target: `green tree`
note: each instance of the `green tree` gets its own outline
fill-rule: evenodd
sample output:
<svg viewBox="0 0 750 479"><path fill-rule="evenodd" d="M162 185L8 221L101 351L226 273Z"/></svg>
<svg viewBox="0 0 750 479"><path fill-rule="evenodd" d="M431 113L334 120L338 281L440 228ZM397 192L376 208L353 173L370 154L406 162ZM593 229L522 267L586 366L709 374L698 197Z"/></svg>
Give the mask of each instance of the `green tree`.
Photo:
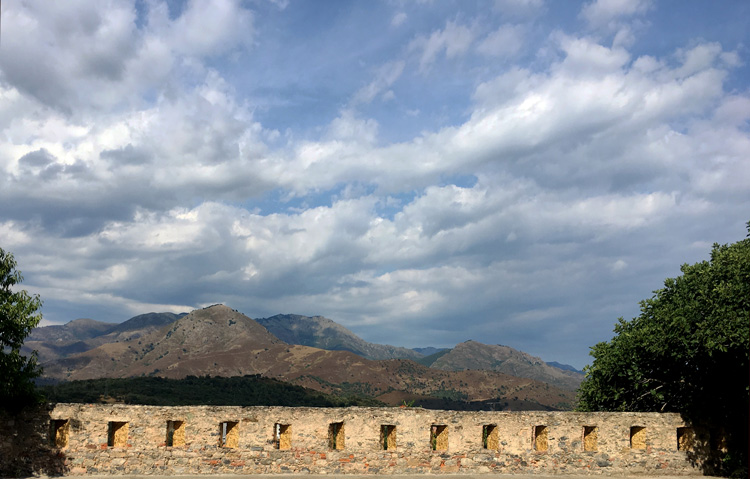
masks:
<svg viewBox="0 0 750 479"><path fill-rule="evenodd" d="M20 350L25 339L33 328L37 326L42 317L38 311L42 305L39 296L31 296L24 290L14 291L14 287L24 279L16 268L16 262L12 254L0 248L0 406L11 410L38 402L39 397L33 381L42 371L37 361L36 351L29 356L21 355Z"/></svg>
<svg viewBox="0 0 750 479"><path fill-rule="evenodd" d="M654 296L640 303L641 314L630 321L619 319L614 330L616 335L611 341L599 343L592 347L593 364L585 368L586 377L579 390L578 409L584 411L648 411L679 412L691 423L704 429L712 436L713 448L725 440L728 454L713 453L713 458L701 457L708 472L725 474L746 466L748 443L749 375L750 327L750 238L730 245L714 244L710 260L691 265L682 265L682 276L666 279L664 288L654 292Z"/></svg>

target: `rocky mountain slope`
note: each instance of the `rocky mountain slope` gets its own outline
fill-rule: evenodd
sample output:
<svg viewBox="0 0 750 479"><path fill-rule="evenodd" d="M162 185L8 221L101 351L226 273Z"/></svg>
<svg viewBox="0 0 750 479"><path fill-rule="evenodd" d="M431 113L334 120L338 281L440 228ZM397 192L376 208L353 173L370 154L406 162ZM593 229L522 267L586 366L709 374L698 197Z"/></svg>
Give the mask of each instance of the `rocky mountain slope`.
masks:
<svg viewBox="0 0 750 479"><path fill-rule="evenodd" d="M429 366L433 368L449 371L474 370L496 371L515 376L538 380L568 390L575 391L583 379L583 375L576 372L563 370L549 365L539 358L506 346L498 345L489 345L470 340L459 344L445 354L437 355L436 359Z"/></svg>
<svg viewBox="0 0 750 479"><path fill-rule="evenodd" d="M327 318L320 316L312 317L288 314L281 314L266 318L260 318L255 320L278 338L290 344L304 345L327 350L349 351L366 358L375 360L400 358L407 359L417 359L424 356L418 352L411 349L367 342L343 326Z"/></svg>
<svg viewBox="0 0 750 479"><path fill-rule="evenodd" d="M328 393L343 394L354 392L376 398L390 404L396 404L406 399L450 399L456 401L492 401L518 409L552 409L570 407L575 394L538 381L511 376L500 372L471 370L451 371L432 369L408 360L372 361L347 351L329 351L307 346L286 344L258 323L226 306L218 305L197 310L158 330L137 338L127 338L120 342L104 344L91 350L45 364L45 376L58 379L86 379L104 377L159 376L180 379L189 375L236 376L256 374L279 379Z"/></svg>

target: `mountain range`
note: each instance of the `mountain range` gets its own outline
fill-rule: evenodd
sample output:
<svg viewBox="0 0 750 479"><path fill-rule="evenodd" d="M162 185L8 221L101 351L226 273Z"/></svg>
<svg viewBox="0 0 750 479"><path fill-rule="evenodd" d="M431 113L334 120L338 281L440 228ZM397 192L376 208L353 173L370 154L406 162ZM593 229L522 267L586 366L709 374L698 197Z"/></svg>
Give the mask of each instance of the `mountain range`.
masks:
<svg viewBox="0 0 750 479"><path fill-rule="evenodd" d="M187 314L161 313L148 313L139 315L121 323L107 323L85 318L74 320L64 325L58 325L34 328L26 339L22 351L27 354L32 350L37 350L41 364L67 357L74 354L84 352L105 344L118 342L137 338L156 331L162 327L173 322Z"/></svg>
<svg viewBox="0 0 750 479"><path fill-rule="evenodd" d="M569 408L574 399L574 391L582 375L547 365L542 360L505 346L491 346L469 341L427 357L414 350L366 342L342 326L326 318L291 315L281 315L254 320L223 305L216 305L186 314L154 313L138 316L118 325L108 324L86 319L73 321L63 326L51 326L34 329L24 347L39 350L47 378L58 380L90 379L108 377L157 376L172 378L191 376L237 376L259 374L332 394L361 394L392 404L408 400L450 406L447 402L473 403L492 402L494 407L517 409L552 409ZM393 359L399 355L431 362L426 365L407 359Z"/></svg>

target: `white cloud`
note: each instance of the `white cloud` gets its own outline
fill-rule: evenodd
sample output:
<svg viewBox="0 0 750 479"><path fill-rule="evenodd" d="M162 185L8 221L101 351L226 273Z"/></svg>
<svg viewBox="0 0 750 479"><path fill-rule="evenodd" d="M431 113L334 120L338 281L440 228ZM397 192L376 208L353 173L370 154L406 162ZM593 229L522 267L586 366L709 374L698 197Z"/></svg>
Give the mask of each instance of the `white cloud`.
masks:
<svg viewBox="0 0 750 479"><path fill-rule="evenodd" d="M401 26L407 19L407 14L403 12L398 12L393 16L391 21L391 25L395 27Z"/></svg>
<svg viewBox="0 0 750 479"><path fill-rule="evenodd" d="M371 119L360 119L350 110L344 110L342 114L331 122L328 131L330 138L337 140L345 140L360 143L364 143L369 144L374 143L377 137L378 126L377 122Z"/></svg>
<svg viewBox="0 0 750 479"><path fill-rule="evenodd" d="M718 41L686 40L670 54L650 49L635 18L650 14L648 3L591 2L581 12L594 30L561 33L541 20L522 26L505 23L512 2L497 2L500 11L478 19L468 10L446 18L437 4L417 8L399 3L400 15L381 18L393 35L346 40L339 25L291 42L275 29L306 6L254 8L256 4L188 2L177 6L155 1L144 4L67 2L44 8L32 3L4 5L3 54L0 67L0 244L17 254L31 290L41 293L55 322L116 311L119 319L149 310L181 310L222 301L253 315L293 312L328 315L374 340L413 346L477 336L530 348L550 335L548 344L576 344L582 358L588 345L579 332L609 335L613 318L626 314L682 262L703 259L710 244L742 229L748 204L750 99L737 78L743 51L726 51ZM329 38L340 49L298 67L300 56L327 50ZM517 63L535 48L532 39L542 32L544 44L530 63ZM285 101L271 105L254 103L268 88ZM528 16L547 7L540 1L515 5ZM510 338L492 336L501 328ZM601 40L599 27L613 38Z"/></svg>
<svg viewBox="0 0 750 479"><path fill-rule="evenodd" d="M616 260L612 265L612 270L615 271L620 271L624 269L628 266L627 262L621 259Z"/></svg>
<svg viewBox="0 0 750 479"><path fill-rule="evenodd" d="M678 59L682 64L674 73L677 78L683 78L712 67L716 62L722 52L721 44L716 43L704 43L696 46L688 50L679 50L676 55Z"/></svg>
<svg viewBox="0 0 750 479"><path fill-rule="evenodd" d="M127 81L127 66L132 60L138 45L134 27L135 12L133 7L124 3L100 2L90 7L83 2L65 2L53 5L20 3L4 9L3 49L5 53L0 60L4 81L45 103L69 110L80 102L93 102L108 105L115 101L114 94L119 93L102 87Z"/></svg>
<svg viewBox="0 0 750 479"><path fill-rule="evenodd" d="M183 13L170 25L169 40L174 50L182 54L189 55L210 56L224 53L238 45L251 45L254 38L253 15L248 11L242 8L239 0L218 0L210 2L195 0L189 0Z"/></svg>
<svg viewBox="0 0 750 479"><path fill-rule="evenodd" d="M542 12L545 6L544 0L495 0L494 4L494 8L507 15L524 16L534 16Z"/></svg>
<svg viewBox="0 0 750 479"><path fill-rule="evenodd" d="M613 26L615 22L621 19L644 14L652 7L651 0L595 0L583 6L580 14L592 27L599 28L609 26Z"/></svg>
<svg viewBox="0 0 750 479"><path fill-rule="evenodd" d="M136 24L137 11L134 4L127 2L63 2L50 5L19 3L4 9L3 41L5 54L0 58L3 80L46 105L61 109L68 115L88 112L87 107L120 109L124 106L141 103L143 92L153 88L161 88L174 68L191 70L190 62L179 62L180 55L204 57L223 54L240 45L249 46L254 39L253 16L236 1L222 0L218 2L189 1L177 18L171 18L166 4L154 2L146 3L146 22L139 28Z"/></svg>
<svg viewBox="0 0 750 479"><path fill-rule="evenodd" d="M289 4L289 0L269 0L272 4L276 5L280 10L283 10L287 8Z"/></svg>
<svg viewBox="0 0 750 479"><path fill-rule="evenodd" d="M377 123L349 112L334 120L328 128L328 140L303 143L292 157L280 156L264 159L264 182L275 181L302 194L309 189L334 187L339 182L366 181L389 193L405 189L424 188L441 175L470 172L499 162L521 172L528 162L537 162L534 175L539 181L568 184L555 178L569 178L573 181L594 181L595 177L613 184L620 182L625 170L645 180L634 165L640 165L644 172L653 171L674 155L651 154L638 160L630 145L642 145L643 137L632 137L665 125L680 115L707 114L720 96L724 73L719 67L717 54L686 78L684 71L692 56L686 56L685 63L670 69L662 63L644 70L643 63L654 60L647 58L631 59L626 49L604 47L587 38L558 36L559 45L565 56L545 74L519 70L512 70L478 86L474 97L476 104L470 119L461 125L425 134L410 141L382 146L377 145ZM555 156L566 160L551 161Z"/></svg>
<svg viewBox="0 0 750 479"><path fill-rule="evenodd" d="M609 48L599 44L588 38L582 38L559 35L559 46L565 53L565 59L561 66L571 73L576 71L586 75L597 75L620 71L630 60L630 54L623 48L617 47Z"/></svg>
<svg viewBox="0 0 750 479"><path fill-rule="evenodd" d="M403 73L405 65L405 61L388 62L375 71L375 78L366 86L357 91L354 96L352 102L354 104L365 103L369 103L382 92L393 85Z"/></svg>
<svg viewBox="0 0 750 479"><path fill-rule="evenodd" d="M454 21L448 21L444 29L433 31L429 37L419 37L412 41L409 46L409 50L421 52L419 63L420 71L424 72L428 70L432 64L436 61L439 55L444 52L446 58L449 59L463 55L469 48L476 36L476 32L473 28L461 25Z"/></svg>
<svg viewBox="0 0 750 479"><path fill-rule="evenodd" d="M478 45L477 49L480 53L490 56L509 57L518 54L524 46L525 28L520 25L504 24L490 34Z"/></svg>

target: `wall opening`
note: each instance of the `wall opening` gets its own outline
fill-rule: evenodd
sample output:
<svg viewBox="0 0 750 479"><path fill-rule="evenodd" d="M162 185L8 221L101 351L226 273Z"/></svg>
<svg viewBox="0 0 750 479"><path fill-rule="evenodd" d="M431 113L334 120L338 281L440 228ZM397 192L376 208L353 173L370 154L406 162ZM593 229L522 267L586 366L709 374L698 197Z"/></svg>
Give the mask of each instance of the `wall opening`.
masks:
<svg viewBox="0 0 750 479"><path fill-rule="evenodd" d="M107 445L110 447L127 447L128 433L128 422L118 422L112 421L108 423L108 440Z"/></svg>
<svg viewBox="0 0 750 479"><path fill-rule="evenodd" d="M486 425L483 425L482 434L482 447L485 449L497 450L499 447L498 432L498 428L496 424L490 424Z"/></svg>
<svg viewBox="0 0 750 479"><path fill-rule="evenodd" d="M383 450L396 450L396 425L381 425L380 432L380 443Z"/></svg>
<svg viewBox="0 0 750 479"><path fill-rule="evenodd" d="M680 451L693 451L695 444L695 433L693 428L689 427L678 427L676 433L677 431L677 449Z"/></svg>
<svg viewBox="0 0 750 479"><path fill-rule="evenodd" d="M51 446L59 448L65 447L68 445L69 429L69 420L65 419L54 419L50 421L49 439Z"/></svg>
<svg viewBox="0 0 750 479"><path fill-rule="evenodd" d="M234 448L238 447L239 439L239 425L238 421L225 421L220 423L219 428L220 428L219 435L219 446L226 448Z"/></svg>
<svg viewBox="0 0 750 479"><path fill-rule="evenodd" d="M276 423L274 427L274 448L282 450L291 449L291 425L285 424Z"/></svg>
<svg viewBox="0 0 750 479"><path fill-rule="evenodd" d="M432 451L444 451L448 449L448 425L432 425L430 431L430 443Z"/></svg>
<svg viewBox="0 0 750 479"><path fill-rule="evenodd" d="M185 425L184 421L167 421L166 446L175 447L185 446Z"/></svg>
<svg viewBox="0 0 750 479"><path fill-rule="evenodd" d="M598 450L598 426L583 426L583 450L593 452Z"/></svg>
<svg viewBox="0 0 750 479"><path fill-rule="evenodd" d="M343 450L345 446L344 422L338 422L329 424L328 435L329 448L333 450Z"/></svg>
<svg viewBox="0 0 750 479"><path fill-rule="evenodd" d="M646 449L646 428L641 426L634 426L630 428L630 447L633 449Z"/></svg>
<svg viewBox="0 0 750 479"><path fill-rule="evenodd" d="M538 425L534 426L533 435L533 442L534 450L540 452L544 452L548 450L548 427L544 425Z"/></svg>

